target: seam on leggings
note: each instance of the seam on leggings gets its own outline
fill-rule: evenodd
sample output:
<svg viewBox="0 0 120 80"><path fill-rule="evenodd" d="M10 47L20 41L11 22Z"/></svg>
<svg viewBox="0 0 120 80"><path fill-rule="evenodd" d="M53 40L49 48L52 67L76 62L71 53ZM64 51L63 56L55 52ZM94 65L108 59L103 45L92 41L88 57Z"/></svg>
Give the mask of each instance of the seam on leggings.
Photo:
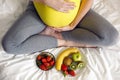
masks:
<svg viewBox="0 0 120 80"><path fill-rule="evenodd" d="M15 47L16 48L23 44L25 42L31 37L36 35L38 34L33 34L35 35L32 35L27 38L22 42Z"/></svg>
<svg viewBox="0 0 120 80"><path fill-rule="evenodd" d="M89 31L93 33L98 37L103 40L104 38L100 36L96 33L86 28L82 27L79 28L81 28Z"/></svg>

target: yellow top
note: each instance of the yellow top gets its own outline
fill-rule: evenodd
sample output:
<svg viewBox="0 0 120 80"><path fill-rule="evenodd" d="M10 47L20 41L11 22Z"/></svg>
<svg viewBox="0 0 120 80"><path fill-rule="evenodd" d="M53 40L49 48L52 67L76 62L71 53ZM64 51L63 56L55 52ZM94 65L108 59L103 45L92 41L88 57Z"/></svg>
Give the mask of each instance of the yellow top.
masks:
<svg viewBox="0 0 120 80"><path fill-rule="evenodd" d="M69 13L65 13L57 11L48 6L45 5L41 3L33 2L36 9L40 17L44 23L50 26L55 27L63 27L68 25L73 21L76 16L80 6L81 0L72 0L70 1L74 2L76 7L75 6L74 10L69 11Z"/></svg>

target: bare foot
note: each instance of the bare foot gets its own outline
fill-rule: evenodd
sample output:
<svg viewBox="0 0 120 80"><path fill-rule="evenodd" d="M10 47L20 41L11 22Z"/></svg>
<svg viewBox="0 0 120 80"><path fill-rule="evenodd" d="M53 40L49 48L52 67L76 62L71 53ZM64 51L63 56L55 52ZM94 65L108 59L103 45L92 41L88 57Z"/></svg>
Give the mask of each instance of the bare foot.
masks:
<svg viewBox="0 0 120 80"><path fill-rule="evenodd" d="M75 47L88 48L96 48L96 46L87 45L78 43L72 41L68 41L59 39L57 39L58 43L58 46L61 47Z"/></svg>
<svg viewBox="0 0 120 80"><path fill-rule="evenodd" d="M41 34L45 35L52 36L58 39L63 39L61 33L56 31L49 27L48 26L45 30L40 33Z"/></svg>
<svg viewBox="0 0 120 80"><path fill-rule="evenodd" d="M76 42L72 41L66 41L65 45L69 47L88 47L86 48L91 47L95 47L97 46L87 45Z"/></svg>

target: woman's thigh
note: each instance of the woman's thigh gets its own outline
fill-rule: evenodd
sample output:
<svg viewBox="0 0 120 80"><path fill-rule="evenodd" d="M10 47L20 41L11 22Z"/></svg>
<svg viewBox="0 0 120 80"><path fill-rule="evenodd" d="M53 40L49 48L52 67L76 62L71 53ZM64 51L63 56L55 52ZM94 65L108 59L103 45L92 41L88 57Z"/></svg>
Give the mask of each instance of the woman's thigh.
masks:
<svg viewBox="0 0 120 80"><path fill-rule="evenodd" d="M89 44L93 45L104 46L110 45L116 43L116 41L118 37L118 33L116 29L111 25L113 24L111 24L101 16L92 10L90 10L85 16L80 23L79 22L77 26L74 30L66 32L63 33L63 37L68 40L72 40L75 41Z"/></svg>
<svg viewBox="0 0 120 80"><path fill-rule="evenodd" d="M44 41L40 41L45 39L42 38L46 38L48 39L50 38L51 40L48 41L50 42L52 40L50 37L44 36L36 35L39 33L44 30L46 26L41 20L37 14L37 12L36 12L32 3L30 3L27 8L26 10L20 17L12 26L8 31L3 38L2 43L4 50L9 53L9 52L12 53L23 53L28 52L30 53L41 50L46 49L46 46L45 49L43 45L42 49L38 49L42 46L40 46L36 48L35 46L39 45ZM54 40L50 43L52 44L52 43Z"/></svg>
<svg viewBox="0 0 120 80"><path fill-rule="evenodd" d="M99 14L92 10L90 10L83 19L77 26L78 28L82 28L92 32L96 34L97 35L102 38L103 37L104 39L104 36L107 36L105 35L110 36L110 34L112 38L112 34L113 36L116 32L117 34L117 32L113 25L100 15Z"/></svg>
<svg viewBox="0 0 120 80"><path fill-rule="evenodd" d="M34 8L33 4L31 3L30 3L27 8L26 10L20 17L12 26L8 31L5 36L4 38L4 42L6 40L10 40L12 42L16 43L16 45L20 44L21 43L29 37L36 34L41 33L39 32L44 31L42 30L46 27L44 23L42 22Z"/></svg>

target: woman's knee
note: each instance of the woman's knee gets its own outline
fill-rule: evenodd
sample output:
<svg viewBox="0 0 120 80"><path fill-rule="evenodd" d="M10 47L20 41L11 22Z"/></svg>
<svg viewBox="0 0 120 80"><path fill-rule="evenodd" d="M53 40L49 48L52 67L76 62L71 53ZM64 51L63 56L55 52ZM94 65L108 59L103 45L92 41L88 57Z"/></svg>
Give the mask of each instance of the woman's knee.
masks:
<svg viewBox="0 0 120 80"><path fill-rule="evenodd" d="M3 40L2 42L2 46L5 52L9 54L13 53L14 51L14 49L12 45L10 44L12 43L7 43L10 41L7 42Z"/></svg>
<svg viewBox="0 0 120 80"><path fill-rule="evenodd" d="M103 46L110 46L115 45L118 41L119 33L114 27L110 30L106 30L108 31L108 34L105 34L103 37L102 35L101 41ZM105 33L106 33L106 32L105 31Z"/></svg>

